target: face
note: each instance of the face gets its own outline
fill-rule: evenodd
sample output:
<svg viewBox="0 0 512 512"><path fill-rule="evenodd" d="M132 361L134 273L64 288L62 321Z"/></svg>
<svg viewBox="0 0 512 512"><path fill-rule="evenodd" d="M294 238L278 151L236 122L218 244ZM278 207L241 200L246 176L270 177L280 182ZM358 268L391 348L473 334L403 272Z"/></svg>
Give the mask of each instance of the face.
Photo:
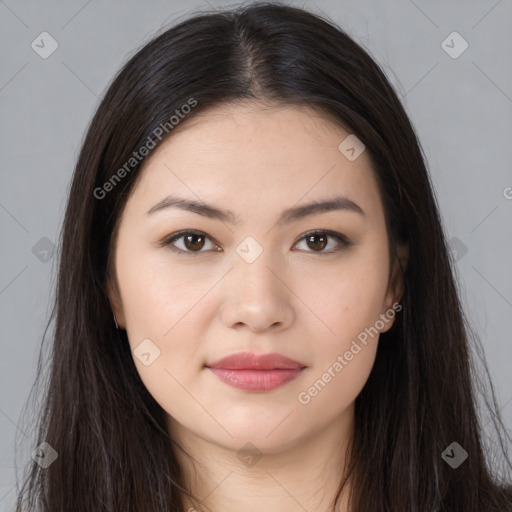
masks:
<svg viewBox="0 0 512 512"><path fill-rule="evenodd" d="M277 453L352 418L354 401L368 378L375 358L379 334L391 328L401 287L399 272L389 274L388 242L383 207L367 151L350 160L337 146L350 134L313 111L297 107L266 107L255 105L233 105L209 111L186 122L150 156L122 214L113 257L116 284L109 286L109 297L120 328L126 329L135 364L145 386L168 415L169 429L176 435L187 436L235 450L251 441L261 452ZM280 354L300 364L285 371L275 359L274 369L214 370L209 366L230 354ZM170 197L212 206L216 215L194 208L187 209L164 202ZM302 206L342 198L335 209L301 210Z"/></svg>

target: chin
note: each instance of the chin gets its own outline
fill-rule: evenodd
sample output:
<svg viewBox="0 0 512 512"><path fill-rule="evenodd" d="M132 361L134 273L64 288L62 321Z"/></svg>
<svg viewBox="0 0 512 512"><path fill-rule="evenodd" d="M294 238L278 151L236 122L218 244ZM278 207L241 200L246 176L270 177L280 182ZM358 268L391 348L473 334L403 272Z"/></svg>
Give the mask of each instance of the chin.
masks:
<svg viewBox="0 0 512 512"><path fill-rule="evenodd" d="M296 429L290 425L285 429L283 425L276 427L279 423L274 421L271 425L266 423L253 423L246 425L237 424L236 428L224 421L223 425L229 432L232 436L224 432L221 438L217 437L211 438L212 442L227 449L238 452L242 450L248 445L247 450L251 451L251 445L257 451L266 454L275 454L283 452L295 446L300 441L300 436ZM293 438L291 435L293 431Z"/></svg>

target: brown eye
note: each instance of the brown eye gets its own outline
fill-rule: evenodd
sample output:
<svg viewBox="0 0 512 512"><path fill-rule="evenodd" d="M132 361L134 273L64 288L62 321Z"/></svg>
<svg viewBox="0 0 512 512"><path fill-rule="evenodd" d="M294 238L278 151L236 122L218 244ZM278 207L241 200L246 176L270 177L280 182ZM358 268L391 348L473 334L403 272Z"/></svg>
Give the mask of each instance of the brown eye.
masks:
<svg viewBox="0 0 512 512"><path fill-rule="evenodd" d="M354 243L349 241L345 235L335 232L323 230L318 230L313 232L307 233L298 241L300 242L305 241L306 246L305 251L308 252L317 253L321 255L328 255L340 251L345 248L352 246ZM333 247L330 243L331 238L339 243ZM330 245L329 250L323 250L329 245Z"/></svg>
<svg viewBox="0 0 512 512"><path fill-rule="evenodd" d="M321 251L326 247L327 243L327 238L325 235L321 234L314 234L307 236L307 241L308 247L315 250L316 251Z"/></svg>
<svg viewBox="0 0 512 512"><path fill-rule="evenodd" d="M195 234L190 234L185 236L184 237L184 245L187 249L192 251L201 250L204 245L205 241L205 237L203 235Z"/></svg>
<svg viewBox="0 0 512 512"><path fill-rule="evenodd" d="M163 240L159 244L160 247L167 246L171 251L186 255L193 255L207 252L207 249L220 250L212 242L209 236L202 232L189 230L173 234ZM202 249L209 243L211 246L204 250Z"/></svg>

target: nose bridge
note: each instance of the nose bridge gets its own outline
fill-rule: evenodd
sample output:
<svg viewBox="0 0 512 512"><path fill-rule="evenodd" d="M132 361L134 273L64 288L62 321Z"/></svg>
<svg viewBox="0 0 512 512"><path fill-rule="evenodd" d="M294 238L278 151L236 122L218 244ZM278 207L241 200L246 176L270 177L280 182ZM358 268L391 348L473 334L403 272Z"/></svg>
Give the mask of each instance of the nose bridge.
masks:
<svg viewBox="0 0 512 512"><path fill-rule="evenodd" d="M286 280L280 276L282 267L270 248L265 248L252 237L247 237L237 247L232 270L229 274L227 285L227 294L222 316L225 323L229 326L242 323L254 330L262 330L271 326L288 324L293 316L292 308L287 295L287 287L282 283Z"/></svg>
<svg viewBox="0 0 512 512"><path fill-rule="evenodd" d="M235 259L234 278L237 289L241 290L244 295L248 292L262 293L267 295L267 299L271 300L276 293L280 296L280 289L283 285L275 275L280 273L276 268L282 268L269 246L265 246L261 243L251 236L247 236L235 249L237 256Z"/></svg>

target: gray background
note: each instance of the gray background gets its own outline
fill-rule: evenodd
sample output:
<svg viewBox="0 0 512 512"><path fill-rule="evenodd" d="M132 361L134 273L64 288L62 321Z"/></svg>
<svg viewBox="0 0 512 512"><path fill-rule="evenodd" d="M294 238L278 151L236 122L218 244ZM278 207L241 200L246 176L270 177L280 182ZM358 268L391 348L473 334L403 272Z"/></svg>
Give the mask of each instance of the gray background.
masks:
<svg viewBox="0 0 512 512"><path fill-rule="evenodd" d="M234 5L214 0L158 1L0 1L0 45L2 72L0 79L1 151L0 229L3 242L0 272L1 341L0 424L0 510L9 510L15 496L14 434L32 440L34 432L19 432L19 416L35 376L37 356L50 308L49 304L56 275L56 259L46 249L58 240L70 178L84 132L109 82L122 63L162 27L183 19L193 10ZM482 340L496 388L498 403L508 428L512 427L511 325L512 309L512 164L512 1L429 1L423 0L365 1L314 0L294 3L332 18L372 53L398 91L419 135L438 196L443 219L456 258L462 296L469 319ZM56 51L44 60L30 45L45 30L59 43ZM466 51L455 59L442 48L443 41L455 30L470 44ZM461 48L460 42L447 40L453 52Z"/></svg>

